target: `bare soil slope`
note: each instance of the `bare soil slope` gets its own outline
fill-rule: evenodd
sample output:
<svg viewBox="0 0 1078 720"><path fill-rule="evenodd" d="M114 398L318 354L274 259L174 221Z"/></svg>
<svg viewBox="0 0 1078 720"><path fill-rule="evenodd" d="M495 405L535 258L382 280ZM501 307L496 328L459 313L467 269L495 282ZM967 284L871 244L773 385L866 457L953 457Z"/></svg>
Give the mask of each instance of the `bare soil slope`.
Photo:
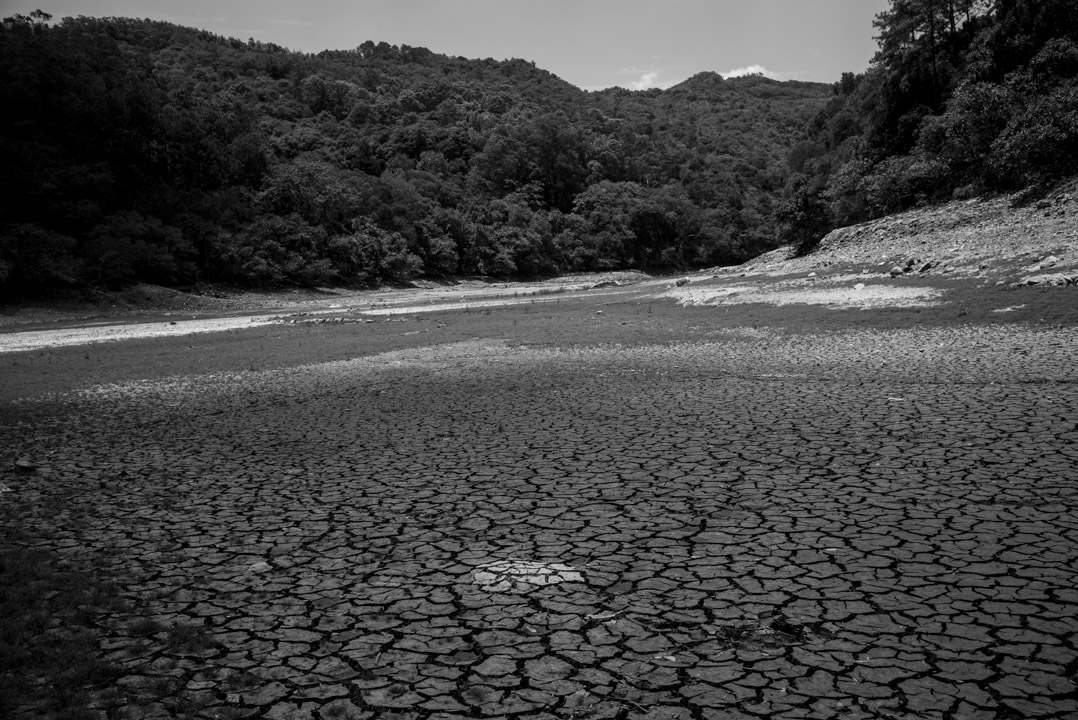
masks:
<svg viewBox="0 0 1078 720"><path fill-rule="evenodd" d="M790 248L781 248L748 262L740 271L779 274L831 270L838 267L888 275L915 274L936 276L981 277L996 282L1017 284L1072 285L1078 282L1078 180L1073 180L1040 200L1027 200L1017 195L952 202L944 205L918 209L833 231L823 239L817 251L803 257L793 257Z"/></svg>

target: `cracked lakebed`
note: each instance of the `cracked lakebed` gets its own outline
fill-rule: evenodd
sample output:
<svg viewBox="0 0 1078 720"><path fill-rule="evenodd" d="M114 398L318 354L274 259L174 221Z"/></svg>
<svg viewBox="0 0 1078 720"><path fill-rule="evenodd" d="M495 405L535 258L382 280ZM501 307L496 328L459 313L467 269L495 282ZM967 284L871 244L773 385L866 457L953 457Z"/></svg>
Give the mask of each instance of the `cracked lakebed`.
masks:
<svg viewBox="0 0 1078 720"><path fill-rule="evenodd" d="M488 339L449 342L293 367L113 382L22 402L61 408L44 420L9 427L35 472L3 467L2 519L24 525L36 546L111 577L124 604L94 621L102 659L120 668L114 685L97 691L94 705L109 717L343 717L991 718L1076 716L1078 660L1078 520L1078 375L1073 360L1075 330L1003 325L792 334L745 326L682 342L540 347Z"/></svg>

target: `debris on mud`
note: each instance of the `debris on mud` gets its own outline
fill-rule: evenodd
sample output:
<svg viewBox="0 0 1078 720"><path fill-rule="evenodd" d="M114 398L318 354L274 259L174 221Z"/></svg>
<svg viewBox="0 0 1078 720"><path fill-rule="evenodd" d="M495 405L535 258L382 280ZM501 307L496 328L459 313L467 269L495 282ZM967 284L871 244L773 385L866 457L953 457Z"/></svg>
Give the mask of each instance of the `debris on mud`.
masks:
<svg viewBox="0 0 1078 720"><path fill-rule="evenodd" d="M1035 286L1058 287L1062 287L1074 285L1078 285L1078 274L1073 275L1069 275L1062 273L1049 273L1026 276L1014 284L1013 287Z"/></svg>

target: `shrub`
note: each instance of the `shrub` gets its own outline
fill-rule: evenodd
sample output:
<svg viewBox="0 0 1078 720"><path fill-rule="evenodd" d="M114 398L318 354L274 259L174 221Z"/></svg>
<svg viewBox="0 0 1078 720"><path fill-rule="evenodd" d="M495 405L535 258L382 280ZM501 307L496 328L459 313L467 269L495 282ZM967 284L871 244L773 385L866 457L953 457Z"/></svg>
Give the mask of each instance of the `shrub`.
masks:
<svg viewBox="0 0 1078 720"><path fill-rule="evenodd" d="M1078 172L1078 82L1073 81L1043 96L1030 98L993 143L989 163L995 173L1023 183L1034 183L1062 177Z"/></svg>
<svg viewBox="0 0 1078 720"><path fill-rule="evenodd" d="M361 217L353 222L353 233L335 237L329 242L328 255L334 274L343 279L358 280L374 277L396 280L404 280L415 276L423 270L423 260L410 251L406 238L394 231L389 231L376 225L369 218Z"/></svg>
<svg viewBox="0 0 1078 720"><path fill-rule="evenodd" d="M77 277L82 263L75 255L77 244L73 238L47 230L33 224L10 225L0 232L0 287L20 285L43 285L57 282L70 283Z"/></svg>
<svg viewBox="0 0 1078 720"><path fill-rule="evenodd" d="M287 282L309 285L328 281L332 275L332 264L324 255L327 243L325 232L320 227L312 226L295 213L284 217L269 215L258 218L222 248L223 259L228 265L233 276L242 281L263 285L269 285Z"/></svg>
<svg viewBox="0 0 1078 720"><path fill-rule="evenodd" d="M163 224L157 218L132 211L124 211L106 217L90 234L90 240L82 249L90 276L95 280L110 285L121 285L138 279L166 284L195 279L196 271L193 261L194 250L178 229Z"/></svg>

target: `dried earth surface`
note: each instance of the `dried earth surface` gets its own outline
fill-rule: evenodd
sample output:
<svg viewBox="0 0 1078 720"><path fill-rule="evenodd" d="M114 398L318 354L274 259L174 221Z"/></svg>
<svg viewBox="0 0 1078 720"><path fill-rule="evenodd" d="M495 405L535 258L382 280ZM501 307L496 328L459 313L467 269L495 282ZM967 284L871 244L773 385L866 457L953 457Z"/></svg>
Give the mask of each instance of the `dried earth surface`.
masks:
<svg viewBox="0 0 1078 720"><path fill-rule="evenodd" d="M1078 286L1027 279L1046 274L1073 275L1078 251L1074 206L1060 196L1043 208L980 207L998 218L979 227L970 203L923 211L832 235L816 255L790 260L777 253L743 266L676 279L622 276L531 286L440 287L316 296L226 308L131 309L114 322L68 310L13 313L0 337L0 549L29 548L114 589L116 603L43 619L41 640L87 630L109 680L88 688L89 706L105 718L864 718L949 719L1078 718ZM45 697L55 678L9 673L3 683L37 686ZM38 717L44 700L5 708L10 717ZM196 332L196 324L224 318L240 323ZM117 326L136 329L99 336L81 331ZM1005 232L1016 238L1005 250L992 243Z"/></svg>

